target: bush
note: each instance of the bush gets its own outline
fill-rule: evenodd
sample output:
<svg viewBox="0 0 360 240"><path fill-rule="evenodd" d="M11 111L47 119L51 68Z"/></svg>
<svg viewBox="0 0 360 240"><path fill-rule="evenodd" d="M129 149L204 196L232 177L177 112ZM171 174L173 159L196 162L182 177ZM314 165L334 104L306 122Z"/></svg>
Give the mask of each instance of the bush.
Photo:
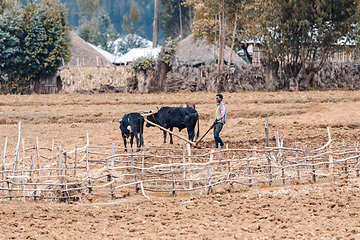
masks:
<svg viewBox="0 0 360 240"><path fill-rule="evenodd" d="M178 50L178 45L179 39L174 39L168 38L165 43L164 48L163 46L164 52L164 54L161 60L165 62L166 64L170 66L175 57L176 53Z"/></svg>
<svg viewBox="0 0 360 240"><path fill-rule="evenodd" d="M142 57L135 59L132 63L132 68L136 70L145 70L154 69L156 64L156 61L154 57L152 56L145 56L147 57Z"/></svg>

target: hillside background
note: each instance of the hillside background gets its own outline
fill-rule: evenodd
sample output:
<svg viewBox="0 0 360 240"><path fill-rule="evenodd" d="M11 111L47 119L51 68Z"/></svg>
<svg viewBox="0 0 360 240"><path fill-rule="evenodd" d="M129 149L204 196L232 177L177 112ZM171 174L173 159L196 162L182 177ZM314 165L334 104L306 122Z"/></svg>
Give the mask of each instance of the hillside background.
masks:
<svg viewBox="0 0 360 240"><path fill-rule="evenodd" d="M147 0L102 0L102 6L107 12L110 18L112 23L119 34L123 33L122 32L123 15L128 16L130 12L131 4L135 1L137 4L141 14L142 22L137 27L142 28L143 31L138 34L150 40L152 39L152 32L153 30L152 23L154 15L154 1L152 0L151 1ZM80 20L78 4L77 1L71 0L60 0L61 3L65 4L68 10L68 14L67 18L69 23L69 25L73 26L75 30L80 25L79 20ZM161 33L161 29L159 29L159 40L163 40L163 34ZM22 4L26 5L28 0L21 0Z"/></svg>

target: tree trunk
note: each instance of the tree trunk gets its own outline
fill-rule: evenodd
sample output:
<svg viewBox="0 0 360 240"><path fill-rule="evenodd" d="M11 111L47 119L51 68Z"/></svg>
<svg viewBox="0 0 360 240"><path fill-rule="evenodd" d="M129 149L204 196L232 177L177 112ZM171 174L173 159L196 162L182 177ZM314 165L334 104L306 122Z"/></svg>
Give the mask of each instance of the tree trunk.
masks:
<svg viewBox="0 0 360 240"><path fill-rule="evenodd" d="M302 85L304 89L308 89L311 85L310 84L312 78L315 74L315 71L311 71L306 77L302 84Z"/></svg>
<svg viewBox="0 0 360 240"><path fill-rule="evenodd" d="M156 89L160 92L164 91L165 87L166 80L166 76L167 74L171 69L164 61L160 61L158 65L158 82L159 80L158 89Z"/></svg>
<svg viewBox="0 0 360 240"><path fill-rule="evenodd" d="M163 48L158 56L157 66L154 74L153 79L151 82L151 89L148 90L153 91L159 92L164 91L165 88L166 78L167 73L171 70L171 67L167 65L164 61L161 60L164 54L164 52Z"/></svg>
<svg viewBox="0 0 360 240"><path fill-rule="evenodd" d="M236 11L235 18L235 22L233 31L232 42L230 53L230 55L228 63L228 70L230 70L232 58L233 49L234 49L236 35L237 23L237 13Z"/></svg>
<svg viewBox="0 0 360 240"><path fill-rule="evenodd" d="M181 6L181 2L182 1L178 0L179 6L179 13L180 27L180 39L183 39L183 35L182 24L182 15Z"/></svg>
<svg viewBox="0 0 360 240"><path fill-rule="evenodd" d="M190 4L189 9L189 28L192 32L192 8Z"/></svg>
<svg viewBox="0 0 360 240"><path fill-rule="evenodd" d="M251 57L248 51L248 44L244 45L246 44L242 44L241 47L243 50L246 56L248 61L249 61L250 64L252 64L252 55ZM254 48L256 46L253 46L253 50Z"/></svg>
<svg viewBox="0 0 360 240"><path fill-rule="evenodd" d="M159 26L158 11L159 11L158 0L153 0L155 1L154 6L154 12L153 29L153 37L152 39L153 43L153 47L156 48L158 43L158 24Z"/></svg>
<svg viewBox="0 0 360 240"><path fill-rule="evenodd" d="M272 91L276 91L278 83L280 82L280 79L277 73L277 72L279 68L279 62L277 61L277 62L266 63L264 70L265 80L265 86L266 90Z"/></svg>
<svg viewBox="0 0 360 240"><path fill-rule="evenodd" d="M220 30L219 37L219 48L218 65L218 73L222 72L223 68L224 58L225 38L225 29L224 12L223 12L219 14L219 32Z"/></svg>

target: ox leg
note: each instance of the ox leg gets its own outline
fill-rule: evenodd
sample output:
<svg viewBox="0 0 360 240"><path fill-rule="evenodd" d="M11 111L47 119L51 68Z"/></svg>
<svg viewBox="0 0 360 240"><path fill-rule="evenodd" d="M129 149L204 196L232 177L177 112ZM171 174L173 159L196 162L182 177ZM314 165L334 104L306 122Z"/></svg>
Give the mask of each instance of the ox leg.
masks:
<svg viewBox="0 0 360 240"><path fill-rule="evenodd" d="M136 139L137 149L136 151L138 151L136 152L140 151L140 140L138 136L138 133L137 133L135 134L134 134Z"/></svg>
<svg viewBox="0 0 360 240"><path fill-rule="evenodd" d="M141 146L144 147L144 141L142 133L140 133L140 148Z"/></svg>
<svg viewBox="0 0 360 240"><path fill-rule="evenodd" d="M134 134L132 131L130 141L131 148L133 148L133 144Z"/></svg>
<svg viewBox="0 0 360 240"><path fill-rule="evenodd" d="M187 128L188 135L188 139L192 141L193 141L194 137L195 137L195 133L193 129L191 129Z"/></svg>
<svg viewBox="0 0 360 240"><path fill-rule="evenodd" d="M166 136L167 132L165 131L163 131L164 138L164 142L162 143L166 143Z"/></svg>
<svg viewBox="0 0 360 240"><path fill-rule="evenodd" d="M123 151L127 152L127 147L126 138L125 134L122 134L124 144L125 150Z"/></svg>
<svg viewBox="0 0 360 240"><path fill-rule="evenodd" d="M169 133L170 139L170 144L173 144L173 140L172 135L173 134ZM170 128L171 133L173 130L173 128Z"/></svg>

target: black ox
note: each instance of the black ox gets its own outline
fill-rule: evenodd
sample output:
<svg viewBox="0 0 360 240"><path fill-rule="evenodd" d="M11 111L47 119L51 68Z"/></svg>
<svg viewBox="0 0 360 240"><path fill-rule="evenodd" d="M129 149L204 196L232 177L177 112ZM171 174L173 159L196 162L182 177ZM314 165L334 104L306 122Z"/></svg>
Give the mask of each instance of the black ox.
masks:
<svg viewBox="0 0 360 240"><path fill-rule="evenodd" d="M198 112L194 109L190 107L185 108L181 107L162 107L159 111L153 114L154 115L147 116L147 120L152 122L163 127L172 131L174 127L177 127L180 131L185 128L187 128L188 135L188 139L193 141L195 134L195 127L198 122L198 128L196 137L195 142L199 136L199 117ZM166 143L166 131L163 131L164 135L164 143ZM170 135L170 143L173 144L172 134L168 134ZM154 126L148 122L145 127Z"/></svg>
<svg viewBox="0 0 360 240"><path fill-rule="evenodd" d="M130 136L131 136L130 141L131 148L132 148L134 136L135 136L137 145L137 151L140 151L141 146L144 146L143 134L144 122L144 117L139 113L128 113L123 116L123 117L120 123L120 128L122 135L124 143L125 149L126 152L127 150L126 143L126 139Z"/></svg>

